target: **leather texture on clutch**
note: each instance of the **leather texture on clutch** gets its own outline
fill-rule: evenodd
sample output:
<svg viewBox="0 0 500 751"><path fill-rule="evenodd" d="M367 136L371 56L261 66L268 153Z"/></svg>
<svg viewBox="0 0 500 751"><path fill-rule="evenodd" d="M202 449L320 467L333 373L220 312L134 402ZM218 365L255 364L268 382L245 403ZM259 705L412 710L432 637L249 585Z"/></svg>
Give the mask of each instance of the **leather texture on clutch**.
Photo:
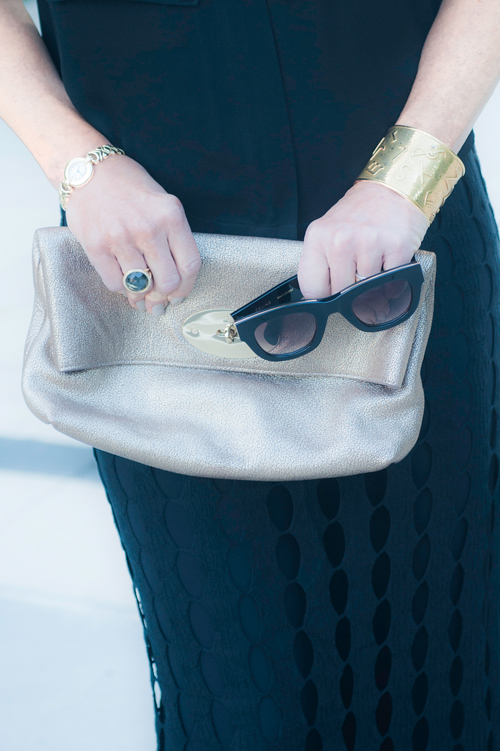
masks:
<svg viewBox="0 0 500 751"><path fill-rule="evenodd" d="M23 390L28 406L41 419L80 441L151 466L198 476L260 480L292 480L373 472L403 458L417 441L424 405L420 369L432 320L435 268L435 255L422 250L417 253L424 275L420 304L413 316L401 325L378 333L361 332L336 313L330 317L322 343L310 354L285 362L217 357L192 347L182 334L182 322L198 311L217 308L234 310L295 273L303 244L292 240L194 233L203 263L194 290L180 306L170 306L159 319L133 310L122 296L107 290L68 228L47 228L36 232L33 253L35 290L35 305L25 351Z"/></svg>

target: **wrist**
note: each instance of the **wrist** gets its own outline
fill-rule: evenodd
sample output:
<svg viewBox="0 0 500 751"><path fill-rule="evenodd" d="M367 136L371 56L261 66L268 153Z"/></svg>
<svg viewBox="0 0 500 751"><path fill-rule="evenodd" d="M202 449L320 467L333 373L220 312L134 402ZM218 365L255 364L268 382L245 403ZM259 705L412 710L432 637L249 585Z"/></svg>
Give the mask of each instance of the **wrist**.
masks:
<svg viewBox="0 0 500 751"><path fill-rule="evenodd" d="M52 145L43 158L39 158L35 155L47 178L53 187L58 190L64 179L64 174L65 168L68 162L76 157L83 156L100 146L108 142L108 139L98 131L89 126L87 128L83 128L79 131L69 134L63 139L58 141L57 145Z"/></svg>
<svg viewBox="0 0 500 751"><path fill-rule="evenodd" d="M72 158L65 166L63 180L59 187L59 196L61 207L66 212L69 200L75 188L79 188L84 186L91 180L94 175L96 165L114 155L124 155L124 151L107 143L99 146L91 150L85 155Z"/></svg>

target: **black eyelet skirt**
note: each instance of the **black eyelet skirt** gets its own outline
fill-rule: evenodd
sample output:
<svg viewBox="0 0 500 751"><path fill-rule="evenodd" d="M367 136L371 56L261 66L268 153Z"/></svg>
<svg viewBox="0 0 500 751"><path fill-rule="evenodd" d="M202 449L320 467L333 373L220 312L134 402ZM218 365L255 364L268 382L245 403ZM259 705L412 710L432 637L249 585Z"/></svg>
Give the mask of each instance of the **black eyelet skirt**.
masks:
<svg viewBox="0 0 500 751"><path fill-rule="evenodd" d="M317 481L273 483L200 479L164 472L98 451L96 455L136 589L150 659L159 751L341 751L437 751L493 751L499 745L499 450L497 417L499 410L500 257L497 231L474 150L466 158L466 173L428 233L422 246L438 254L435 317L423 369L427 407L418 443L405 460L378 473Z"/></svg>

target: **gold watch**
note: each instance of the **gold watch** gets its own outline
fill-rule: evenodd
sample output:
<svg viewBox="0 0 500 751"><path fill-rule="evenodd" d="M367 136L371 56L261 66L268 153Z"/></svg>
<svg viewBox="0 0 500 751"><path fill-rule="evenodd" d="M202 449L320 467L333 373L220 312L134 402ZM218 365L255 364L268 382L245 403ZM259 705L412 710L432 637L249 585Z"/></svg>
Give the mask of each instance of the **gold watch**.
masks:
<svg viewBox="0 0 500 751"><path fill-rule="evenodd" d="M61 207L66 210L69 198L74 188L83 186L89 182L94 173L94 166L111 155L116 154L124 155L124 151L109 144L106 144L89 152L83 157L77 157L69 161L66 166L64 172L64 178L59 188L59 196Z"/></svg>

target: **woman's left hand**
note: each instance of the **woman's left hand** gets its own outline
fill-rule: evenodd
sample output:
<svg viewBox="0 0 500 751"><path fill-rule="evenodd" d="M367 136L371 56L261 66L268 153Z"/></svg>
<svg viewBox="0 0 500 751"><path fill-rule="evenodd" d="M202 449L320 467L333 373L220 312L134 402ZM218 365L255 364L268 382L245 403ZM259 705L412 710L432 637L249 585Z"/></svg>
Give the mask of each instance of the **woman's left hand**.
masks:
<svg viewBox="0 0 500 751"><path fill-rule="evenodd" d="M361 181L357 183L328 211L309 225L305 234L303 250L299 265L298 279L302 293L306 299L323 298L340 291L355 282L355 271L361 276L369 276L410 262L415 252L419 249L429 225L425 214L410 201L381 184Z"/></svg>

